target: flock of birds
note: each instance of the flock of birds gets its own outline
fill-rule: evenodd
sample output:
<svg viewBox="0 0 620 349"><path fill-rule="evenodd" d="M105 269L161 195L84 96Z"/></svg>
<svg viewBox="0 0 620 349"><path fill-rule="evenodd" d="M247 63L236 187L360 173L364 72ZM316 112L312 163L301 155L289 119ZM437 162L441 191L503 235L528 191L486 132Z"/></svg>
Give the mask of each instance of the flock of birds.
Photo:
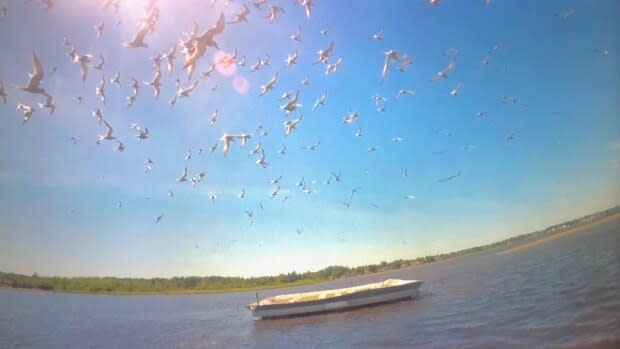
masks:
<svg viewBox="0 0 620 349"><path fill-rule="evenodd" d="M86 81L92 69L102 73L94 92L100 104L93 107L92 115L101 128L101 134L92 136L97 145L113 143L116 151L123 152L126 148L125 142L119 138L112 123L105 117L104 110L108 102L106 93L108 86L130 85L132 94L125 98L126 108L131 108L138 100L139 93L143 87L150 87L155 99L159 99L162 86L162 75L178 73L175 82L177 93L168 100L169 108L174 108L178 100L190 97L199 87L202 80L212 78L217 69L226 69L233 65L239 68L249 66L250 73L271 67L270 56L258 57L255 63L251 64L234 49L198 73L208 51L222 51L218 42L221 35L231 26L255 20L277 21L280 16L290 14L291 10L272 4L272 0L254 0L250 5L231 0L210 0L211 8L217 2L222 2L224 6L236 6L239 10L229 19L221 12L210 28L202 31L197 23L166 51L157 53L151 58L152 78L142 82L134 78L129 82L122 78L126 75L116 72L107 80L103 74L106 63L105 56L78 51L68 35L64 41L69 61L79 67L82 82ZM18 91L43 96L38 107L17 102L17 108L23 115L22 125L28 124L37 111L49 110L49 114L53 114L56 108L55 99L46 89L44 83L46 74L38 52L32 52L33 67L25 84L16 87ZM229 134L225 133L206 150L215 153L219 145L224 156L238 149L255 142L249 156L262 168L268 167L270 162L260 140L272 131L260 125L256 130ZM121 44L128 50L149 49L149 37L156 32L161 13L156 0L148 0L144 8L144 15L136 25L135 34ZM300 88L293 91L281 93L279 110L287 119L283 122L282 131L285 137L294 137L295 131L303 126L304 118L301 113ZM382 66L376 68L379 75L378 84L382 84L392 74L405 72L416 63L414 57L405 52L391 49L385 52ZM331 42L317 52L313 64L323 66L325 75L337 74L343 63L343 57L336 57L336 43ZM272 94L286 68L297 65L300 53L296 50L284 59L284 67L275 72L271 78L260 85L259 97ZM430 84L448 79L457 68L458 49L452 48L445 51L448 61L444 69L429 77ZM186 165L175 180L179 183L189 183L195 188L207 177L204 171L191 175ZM312 17L314 0L295 0L295 6L307 19ZM130 126L139 142L150 141L149 128L133 122ZM341 120L344 126L356 124L360 117L359 111L348 111ZM282 175L268 182L273 188L268 198L274 199L280 195ZM312 110L325 107L329 100L328 90L324 90L311 106ZM376 93L371 99L379 113L385 112L387 98ZM117 11L123 5L121 0L102 0L102 9ZM394 98L399 100L415 94L415 88L401 88ZM310 194L314 191L303 178L294 184L305 194ZM105 31L105 22L94 24L94 39L100 39ZM343 206L350 207L359 188L355 186L343 202ZM503 47L498 43L479 63L482 67L487 65L492 54ZM0 101L5 104L11 92L0 82ZM499 102L505 104L525 104L511 96L503 96ZM331 172L326 184L343 181L341 173ZM367 36L372 40L382 41L386 33L381 29ZM440 183L455 180L463 173L459 172L437 179ZM289 36L292 41L300 42L304 39L299 28ZM207 119L211 126L217 123L219 114L217 108ZM256 216L253 210L244 210L248 223L253 224ZM454 98L459 96L462 82L458 82L449 93ZM49 11L54 7L54 0L41 0L41 4ZM311 151L317 150L321 144L320 140L303 147ZM145 172L151 172L154 161L148 158L144 164ZM505 136L505 141L509 143L516 140L517 134L511 133ZM563 19L570 17L574 11L568 10L557 15ZM439 6L440 0L428 0L427 6ZM5 4L0 10L0 16L8 16L8 10ZM403 193L403 199L417 199L412 193ZM482 119L487 112L481 111L475 114L475 119ZM450 130L438 129L434 133L450 135ZM283 145L276 153L283 156L288 149ZM329 38L329 29L323 29L320 33L323 37ZM81 105L84 96L75 96L74 102ZM310 85L310 77L305 77L300 86ZM193 157L191 148L185 156L186 163ZM153 222L159 223L164 219L164 214L159 214ZM247 192L242 188L238 195L238 199L243 199ZM363 137L362 129L358 128L355 133L355 137ZM599 55L608 56L607 50L595 50ZM375 152L380 146L371 146L366 152ZM210 195L210 200L215 203L218 197L215 193ZM400 137L394 137L391 142L398 143L404 140ZM206 149L198 147L198 155L202 154ZM168 197L174 197L174 192L168 189ZM77 137L72 137L70 142L77 144ZM287 195L281 199L285 203L291 196ZM469 150L474 145L467 145L462 149ZM300 235L304 229L298 228L296 233ZM117 207L123 207L120 200ZM407 176L406 168L402 176ZM491 0L484 1L489 5Z"/></svg>

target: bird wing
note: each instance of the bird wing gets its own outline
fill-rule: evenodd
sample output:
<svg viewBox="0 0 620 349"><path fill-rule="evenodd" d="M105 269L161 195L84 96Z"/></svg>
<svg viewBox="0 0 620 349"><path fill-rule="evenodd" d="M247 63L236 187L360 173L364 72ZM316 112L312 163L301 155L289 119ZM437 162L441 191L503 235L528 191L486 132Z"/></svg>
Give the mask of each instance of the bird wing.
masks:
<svg viewBox="0 0 620 349"><path fill-rule="evenodd" d="M202 36L214 37L216 35L222 33L225 27L225 18L223 13L221 13L216 22L214 26L213 26L205 32Z"/></svg>

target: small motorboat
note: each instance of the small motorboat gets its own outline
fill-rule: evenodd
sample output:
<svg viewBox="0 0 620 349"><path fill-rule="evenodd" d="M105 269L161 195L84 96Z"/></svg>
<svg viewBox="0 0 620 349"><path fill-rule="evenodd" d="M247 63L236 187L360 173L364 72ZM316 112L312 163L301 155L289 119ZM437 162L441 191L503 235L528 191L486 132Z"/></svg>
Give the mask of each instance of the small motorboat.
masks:
<svg viewBox="0 0 620 349"><path fill-rule="evenodd" d="M255 302L247 306L255 317L268 318L304 315L309 314L334 311L414 298L418 295L418 290L423 281L417 280L388 279L384 281L352 287L274 296L259 301L258 296Z"/></svg>

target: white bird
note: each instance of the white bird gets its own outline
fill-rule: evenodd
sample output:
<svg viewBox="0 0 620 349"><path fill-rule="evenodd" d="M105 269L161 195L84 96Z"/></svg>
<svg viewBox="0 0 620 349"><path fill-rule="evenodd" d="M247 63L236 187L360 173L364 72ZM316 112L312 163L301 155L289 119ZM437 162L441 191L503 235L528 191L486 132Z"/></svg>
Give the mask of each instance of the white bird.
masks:
<svg viewBox="0 0 620 349"><path fill-rule="evenodd" d="M320 143L320 141L317 141L316 143L306 146L306 149L313 151L314 151L319 147Z"/></svg>
<svg viewBox="0 0 620 349"><path fill-rule="evenodd" d="M477 112L474 117L477 119L480 119L487 113L483 111L479 112Z"/></svg>
<svg viewBox="0 0 620 349"><path fill-rule="evenodd" d="M264 168L265 168L269 165L268 164L266 161L264 151L265 150L261 149L261 157L255 161L257 162L256 163L260 165Z"/></svg>
<svg viewBox="0 0 620 349"><path fill-rule="evenodd" d="M98 107L93 113L92 111L92 116L96 117L98 119L98 123L100 126L104 119L103 115L100 109Z"/></svg>
<svg viewBox="0 0 620 349"><path fill-rule="evenodd" d="M74 99L76 103L77 104L81 104L83 100L83 97L82 96L78 96L74 98Z"/></svg>
<svg viewBox="0 0 620 349"><path fill-rule="evenodd" d="M212 153L216 151L217 149L218 144L217 142L213 144L209 147L210 152Z"/></svg>
<svg viewBox="0 0 620 349"><path fill-rule="evenodd" d="M214 37L219 34L222 33L225 27L225 18L223 13L221 13L214 26L196 37L192 50L187 52L186 57L186 62L183 69L188 69L188 77L191 77L197 60L203 56L209 46L219 49L218 44L214 41Z"/></svg>
<svg viewBox="0 0 620 349"><path fill-rule="evenodd" d="M301 121L303 117L301 114L299 117L289 121L290 120L288 120L284 122L285 136L288 136L297 126Z"/></svg>
<svg viewBox="0 0 620 349"><path fill-rule="evenodd" d="M281 106L280 105L280 109L284 110L287 115L288 115L297 109L297 108L302 106L302 105L298 103L299 91L300 90L297 90L294 96L285 104Z"/></svg>
<svg viewBox="0 0 620 349"><path fill-rule="evenodd" d="M415 60L411 57L410 56L405 54L401 58L401 63L399 69L400 72L405 72L413 63L414 65Z"/></svg>
<svg viewBox="0 0 620 349"><path fill-rule="evenodd" d="M283 176L281 174L280 176L274 179L270 180L269 184L279 184Z"/></svg>
<svg viewBox="0 0 620 349"><path fill-rule="evenodd" d="M132 78L132 82L131 87L133 90L133 95L136 96L137 96L140 89L140 85L139 81L138 81L134 78Z"/></svg>
<svg viewBox="0 0 620 349"><path fill-rule="evenodd" d="M185 167L180 177L178 179L177 177L177 182L186 182L188 177L187 167Z"/></svg>
<svg viewBox="0 0 620 349"><path fill-rule="evenodd" d="M463 84L459 82L457 85L450 93L451 96L455 97L459 95L460 89L462 85Z"/></svg>
<svg viewBox="0 0 620 349"><path fill-rule="evenodd" d="M248 156L250 156L250 157L257 154L262 150L262 146L261 142L258 142L255 146L250 152Z"/></svg>
<svg viewBox="0 0 620 349"><path fill-rule="evenodd" d="M265 84L260 86L261 90L261 92L259 96L263 96L264 95L273 89L278 79L279 75L279 74L277 71L276 74Z"/></svg>
<svg viewBox="0 0 620 349"><path fill-rule="evenodd" d="M45 89L41 87L41 83L44 77L44 71L39 59L37 55L33 52L33 73L28 73L29 77L28 83L24 86L18 87L20 89L24 91L36 94L45 94L47 93Z"/></svg>
<svg viewBox="0 0 620 349"><path fill-rule="evenodd" d="M293 65L295 65L299 56L297 48L294 53L295 54L289 55L285 61L287 67Z"/></svg>
<svg viewBox="0 0 620 349"><path fill-rule="evenodd" d="M194 91L198 84L200 80L195 80L194 83L189 86L185 88L180 88L177 92L177 96L180 98L185 97L189 97L189 94Z"/></svg>
<svg viewBox="0 0 620 349"><path fill-rule="evenodd" d="M114 77L110 79L110 83L117 85L117 87L121 87L120 76L120 72L117 72L114 76Z"/></svg>
<svg viewBox="0 0 620 349"><path fill-rule="evenodd" d="M347 124L351 124L358 120L359 116L359 112L355 111L357 112L348 112L345 116L343 120L343 123Z"/></svg>
<svg viewBox="0 0 620 349"><path fill-rule="evenodd" d="M332 41L329 46L325 49L322 49L317 52L318 56L319 56L317 60L314 64L320 63L325 64L327 64L331 56L332 52L334 48L334 42Z"/></svg>
<svg viewBox="0 0 620 349"><path fill-rule="evenodd" d="M410 194L408 194L403 197L406 199L416 199L416 197Z"/></svg>
<svg viewBox="0 0 620 349"><path fill-rule="evenodd" d="M379 41L383 39L384 35L384 30L382 29L377 33L373 34L371 37L372 40Z"/></svg>
<svg viewBox="0 0 620 349"><path fill-rule="evenodd" d="M160 72L156 72L154 77L152 81L148 82L144 82L145 85L149 85L153 88L154 92L154 95L156 99L159 97L161 85L160 79L161 81L161 74Z"/></svg>
<svg viewBox="0 0 620 349"><path fill-rule="evenodd" d="M243 10L242 11L237 13L232 21L226 23L229 24L233 24L237 23L246 22L247 24L247 17L250 13L250 11L246 4L242 4L243 8Z"/></svg>
<svg viewBox="0 0 620 349"><path fill-rule="evenodd" d="M242 199L245 197L245 190L243 187L238 195L239 198ZM249 216L251 217L251 213Z"/></svg>
<svg viewBox="0 0 620 349"><path fill-rule="evenodd" d="M104 22L100 22L98 25L94 26L94 28L96 32L96 38L99 39L101 38L104 28Z"/></svg>
<svg viewBox="0 0 620 349"><path fill-rule="evenodd" d="M284 155L286 151L286 145L283 145L281 149L278 150L278 154L280 155Z"/></svg>
<svg viewBox="0 0 620 349"><path fill-rule="evenodd" d="M168 194L166 194L170 197L174 197L174 192L172 190L168 190Z"/></svg>
<svg viewBox="0 0 620 349"><path fill-rule="evenodd" d="M368 148L367 152L373 152L375 151L380 147L376 146L370 146L372 147Z"/></svg>
<svg viewBox="0 0 620 349"><path fill-rule="evenodd" d="M270 9L269 15L265 18L268 18L270 22L274 22L277 17L279 13L285 13L285 12L281 7L277 6L271 6Z"/></svg>
<svg viewBox="0 0 620 349"><path fill-rule="evenodd" d="M186 154L185 159L186 160L191 160L192 158L192 154L191 149L189 149Z"/></svg>
<svg viewBox="0 0 620 349"><path fill-rule="evenodd" d="M323 30L322 28L319 32L320 34L324 36L328 36L329 34L329 29L325 28Z"/></svg>
<svg viewBox="0 0 620 349"><path fill-rule="evenodd" d="M167 61L167 69L168 73L171 73L173 69L174 65L174 61L177 48L177 44L174 44L170 50L164 55L164 57Z"/></svg>
<svg viewBox="0 0 620 349"><path fill-rule="evenodd" d="M243 133L234 137L237 138L241 140L241 144L240 145L241 147L245 146L247 142L251 137L251 135Z"/></svg>
<svg viewBox="0 0 620 349"><path fill-rule="evenodd" d="M209 124L212 126L216 123L218 115L218 109L215 109L215 110L212 114L209 119Z"/></svg>
<svg viewBox="0 0 620 349"><path fill-rule="evenodd" d="M207 70L202 72L201 75L201 79L203 79L207 77L211 77L213 75L210 75L214 72L216 64L212 64Z"/></svg>
<svg viewBox="0 0 620 349"><path fill-rule="evenodd" d="M151 24L147 22L142 22L139 27L137 32L131 40L123 43L124 47L130 48L149 47L144 41L145 38L150 32L153 29Z"/></svg>
<svg viewBox="0 0 620 349"><path fill-rule="evenodd" d="M397 99L399 99L404 96L411 95L412 95L416 92L412 89L403 89L399 90L396 96Z"/></svg>
<svg viewBox="0 0 620 349"><path fill-rule="evenodd" d="M98 95L99 96L102 103L105 104L106 98L105 89L105 85L106 81L104 77L102 75L102 77L99 84L96 88L96 95Z"/></svg>
<svg viewBox="0 0 620 349"><path fill-rule="evenodd" d="M120 141L117 140L117 147L116 151L121 152L123 152L125 149L124 143Z"/></svg>
<svg viewBox="0 0 620 349"><path fill-rule="evenodd" d="M361 128L357 130L355 134L356 137L361 137L363 134Z"/></svg>
<svg viewBox="0 0 620 349"><path fill-rule="evenodd" d="M308 76L307 76L301 81L301 85L308 86L306 85L310 85L310 80Z"/></svg>
<svg viewBox="0 0 620 349"><path fill-rule="evenodd" d="M276 189L271 192L270 197L272 199L277 196L280 190L280 186L277 186Z"/></svg>
<svg viewBox="0 0 620 349"><path fill-rule="evenodd" d="M54 112L56 108L56 106L52 96L48 94L46 97L47 97L45 103L38 103L40 109L47 108L51 109L50 110L50 114L51 116Z"/></svg>
<svg viewBox="0 0 620 349"><path fill-rule="evenodd" d="M22 125L24 125L31 119L33 111L35 110L31 107L27 105L19 103L17 106L17 109L23 112L23 116L24 114Z"/></svg>
<svg viewBox="0 0 620 349"><path fill-rule="evenodd" d="M1 80L0 82L0 99L4 105L5 103L6 105L6 100L7 94L4 86Z"/></svg>
<svg viewBox="0 0 620 349"><path fill-rule="evenodd" d="M388 50L390 51L385 52L385 58L383 67L382 72L381 83L383 83L387 75L391 62L399 60L400 55L397 51L393 50Z"/></svg>
<svg viewBox="0 0 620 349"><path fill-rule="evenodd" d="M157 224L162 220L164 215L162 214L156 217L156 221L155 224Z"/></svg>
<svg viewBox="0 0 620 349"><path fill-rule="evenodd" d="M298 42L302 41L302 34L300 28L298 27L297 31L293 33L289 38L295 41L299 41Z"/></svg>
<svg viewBox="0 0 620 349"><path fill-rule="evenodd" d="M335 63L329 64L326 65L325 75L327 75L336 72L342 63L342 58L339 58Z"/></svg>
<svg viewBox="0 0 620 349"><path fill-rule="evenodd" d="M435 77L430 81L433 82L437 81L447 78L450 73L456 66L456 61L451 61L445 69L437 73L436 77Z"/></svg>
<svg viewBox="0 0 620 349"><path fill-rule="evenodd" d="M313 0L300 0L298 1L299 5L303 6L305 10L306 18L310 18L312 13Z"/></svg>
<svg viewBox="0 0 620 349"><path fill-rule="evenodd" d="M168 103L170 108L173 108L175 105L177 100L177 96L175 96L169 100Z"/></svg>
<svg viewBox="0 0 620 349"><path fill-rule="evenodd" d="M221 136L220 140L223 141L223 151L225 157L228 153L230 149L230 146L231 142L235 141L235 136L225 134Z"/></svg>
<svg viewBox="0 0 620 349"><path fill-rule="evenodd" d="M104 140L114 140L115 138L115 136L113 134L113 129L109 123L104 119L102 121L107 129L106 133L103 135L99 135L98 137L97 144Z"/></svg>
<svg viewBox="0 0 620 349"><path fill-rule="evenodd" d="M316 109L321 106L324 106L327 100L328 96L328 94L326 90L325 90L321 97L315 101L313 108L313 110Z"/></svg>
<svg viewBox="0 0 620 349"><path fill-rule="evenodd" d="M396 136L398 137L393 137L392 140L392 142L402 142L403 140L403 138L401 137Z"/></svg>
<svg viewBox="0 0 620 349"><path fill-rule="evenodd" d="M81 75L82 82L86 82L85 81L88 75L89 63L90 63L93 56L89 54L85 54L80 56L76 55L75 58L74 62L78 62L80 63Z"/></svg>
<svg viewBox="0 0 620 349"><path fill-rule="evenodd" d="M99 62L95 65L93 66L93 70L94 69L98 70L103 71L105 62L105 60L102 54L99 55L100 59Z"/></svg>

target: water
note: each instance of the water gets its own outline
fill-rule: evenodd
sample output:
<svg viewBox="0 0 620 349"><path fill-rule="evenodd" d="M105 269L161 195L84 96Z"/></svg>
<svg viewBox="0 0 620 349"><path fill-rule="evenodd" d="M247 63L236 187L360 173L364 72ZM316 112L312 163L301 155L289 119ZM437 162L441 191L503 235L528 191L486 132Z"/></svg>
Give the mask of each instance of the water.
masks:
<svg viewBox="0 0 620 349"><path fill-rule="evenodd" d="M485 348L528 347L618 347L620 343L620 287L620 246L619 242L620 222L616 221L593 229L513 254L498 256L494 251L405 270L312 286L262 292L261 297L287 292L346 286L389 278L416 278L425 280L420 297L415 300L352 311L296 318L261 321L254 320L244 306L254 300L254 293L187 296L105 296L61 294L0 289L0 348L351 348L424 348L465 347Z"/></svg>

